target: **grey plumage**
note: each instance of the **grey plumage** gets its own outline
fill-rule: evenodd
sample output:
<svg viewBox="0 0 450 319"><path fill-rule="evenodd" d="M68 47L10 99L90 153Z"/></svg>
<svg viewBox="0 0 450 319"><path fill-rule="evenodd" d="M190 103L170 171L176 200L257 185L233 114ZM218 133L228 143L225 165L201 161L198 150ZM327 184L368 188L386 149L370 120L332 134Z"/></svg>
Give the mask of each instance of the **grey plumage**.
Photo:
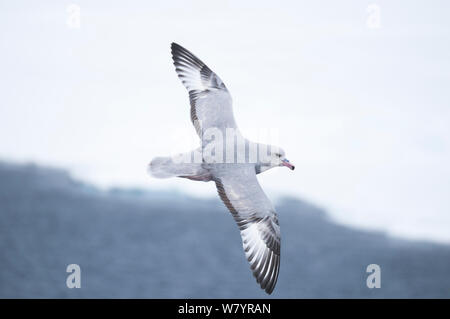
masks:
<svg viewBox="0 0 450 319"><path fill-rule="evenodd" d="M259 157L257 162L233 163L219 163L209 160L205 154L205 150L210 142L204 139L203 132L211 128L217 129L225 135L227 128L233 128L235 133L245 141L245 153L253 147L259 148L266 145L251 142L243 137L238 129L233 115L231 95L222 80L204 63L190 52L176 43L172 43L171 47L173 60L177 74L188 91L191 105L191 119L201 140L201 147L194 151L172 157L159 157L154 159L150 165L150 173L156 177L164 178L174 176L204 181L214 181L219 195L237 223L241 234L244 251L254 276L261 287L268 293L272 293L277 281L280 268L280 229L277 215L270 201L265 194L259 184L256 175L272 167L285 165L293 168L284 157L284 151L270 151L274 161L267 163L261 163ZM195 151L200 157L200 161L193 163L179 163L178 158L183 157L194 157Z"/></svg>

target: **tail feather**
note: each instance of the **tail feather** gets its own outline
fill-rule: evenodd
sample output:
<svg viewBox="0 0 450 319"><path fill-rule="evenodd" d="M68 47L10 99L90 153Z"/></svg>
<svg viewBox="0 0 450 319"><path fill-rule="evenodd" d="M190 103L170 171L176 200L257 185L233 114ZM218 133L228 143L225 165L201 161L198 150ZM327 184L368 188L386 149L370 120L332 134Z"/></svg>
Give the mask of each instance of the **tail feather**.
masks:
<svg viewBox="0 0 450 319"><path fill-rule="evenodd" d="M173 177L177 176L177 173L175 169L174 164L171 158L169 157L155 157L150 163L148 167L148 171L151 176L158 178L166 178Z"/></svg>
<svg viewBox="0 0 450 319"><path fill-rule="evenodd" d="M194 180L200 180L205 181L209 180L209 172L202 168L202 165L198 163L185 163L179 160L178 156L183 156L183 153L174 158L172 157L157 157L153 159L150 163L148 167L148 171L151 176L158 178L162 178L179 177L188 178Z"/></svg>

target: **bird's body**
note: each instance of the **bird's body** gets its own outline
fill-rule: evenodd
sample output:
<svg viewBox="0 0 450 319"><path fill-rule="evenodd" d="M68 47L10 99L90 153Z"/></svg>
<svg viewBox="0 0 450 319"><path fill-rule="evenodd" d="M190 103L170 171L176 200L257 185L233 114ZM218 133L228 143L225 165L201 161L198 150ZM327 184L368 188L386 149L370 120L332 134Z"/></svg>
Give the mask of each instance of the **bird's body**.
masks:
<svg viewBox="0 0 450 319"><path fill-rule="evenodd" d="M172 54L177 73L189 93L191 108L191 119L201 140L200 147L190 152L170 157L158 157L153 159L149 166L150 173L157 178L179 177L197 181L214 181L220 197L233 216L240 230L245 254L257 281L266 292L270 294L274 288L278 277L280 265L280 231L277 215L271 203L258 183L256 175L276 166L285 166L294 169L280 148L250 141L243 137L236 124L233 114L231 96L222 80L200 60L178 44L172 43Z"/></svg>

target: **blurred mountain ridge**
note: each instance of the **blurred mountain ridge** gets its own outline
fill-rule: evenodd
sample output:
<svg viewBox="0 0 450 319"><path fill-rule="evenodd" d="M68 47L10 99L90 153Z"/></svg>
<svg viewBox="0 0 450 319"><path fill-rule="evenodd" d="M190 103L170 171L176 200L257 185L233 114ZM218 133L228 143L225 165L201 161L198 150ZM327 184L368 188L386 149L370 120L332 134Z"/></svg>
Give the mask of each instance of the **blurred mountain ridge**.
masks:
<svg viewBox="0 0 450 319"><path fill-rule="evenodd" d="M228 298L263 298L267 296L254 281L244 256L238 229L229 213L219 199L200 199L173 192L114 188L104 191L72 178L68 171L35 165L0 162L0 298L72 298ZM339 225L329 219L326 212L312 204L295 198L284 198L276 204L282 232L282 263L278 284L271 298L447 298L450 294L450 279L447 272L450 262L450 247L445 245L392 238L380 232L370 232ZM79 264L82 270L82 289L68 289L65 285L67 264ZM380 289L369 289L366 285L366 266L373 263L380 265L382 272L382 285Z"/></svg>

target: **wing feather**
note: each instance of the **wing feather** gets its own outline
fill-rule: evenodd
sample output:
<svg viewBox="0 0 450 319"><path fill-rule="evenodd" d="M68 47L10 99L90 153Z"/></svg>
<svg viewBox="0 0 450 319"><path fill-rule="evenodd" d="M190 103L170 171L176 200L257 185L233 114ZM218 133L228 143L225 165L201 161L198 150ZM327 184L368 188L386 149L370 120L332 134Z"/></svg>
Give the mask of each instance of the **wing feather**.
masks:
<svg viewBox="0 0 450 319"><path fill-rule="evenodd" d="M178 76L188 91L191 108L191 120L201 138L201 131L211 127L223 128L230 127L236 127L233 115L231 97L225 85L219 77L204 63L189 51L176 43L172 43L171 47L173 62Z"/></svg>
<svg viewBox="0 0 450 319"><path fill-rule="evenodd" d="M248 168L244 169L240 168L230 168L226 174L217 174L215 180L218 193L220 197L233 216L240 230L244 252L249 263L254 276L260 285L268 294L272 293L278 278L280 262L280 229L276 213L267 197L258 183L254 169Z"/></svg>

